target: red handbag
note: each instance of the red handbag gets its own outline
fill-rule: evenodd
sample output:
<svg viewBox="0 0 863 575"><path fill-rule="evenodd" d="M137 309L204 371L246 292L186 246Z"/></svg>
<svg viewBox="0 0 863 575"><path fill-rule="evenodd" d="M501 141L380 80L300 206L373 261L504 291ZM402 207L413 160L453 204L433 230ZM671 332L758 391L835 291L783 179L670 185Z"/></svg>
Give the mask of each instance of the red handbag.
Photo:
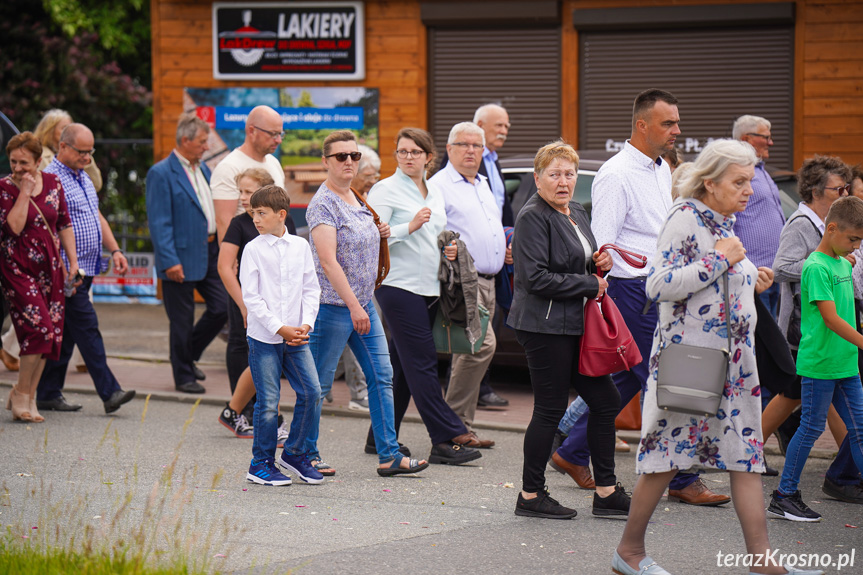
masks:
<svg viewBox="0 0 863 575"><path fill-rule="evenodd" d="M583 375L596 377L630 369L642 361L642 357L631 333L613 300L603 295L597 298L590 298L586 301L584 311L584 332L580 342L579 363L579 372ZM629 266L641 269L647 265L647 257L618 247L612 244L605 244L599 249L599 253L609 250L615 250ZM603 271L598 269L597 274L601 277Z"/></svg>

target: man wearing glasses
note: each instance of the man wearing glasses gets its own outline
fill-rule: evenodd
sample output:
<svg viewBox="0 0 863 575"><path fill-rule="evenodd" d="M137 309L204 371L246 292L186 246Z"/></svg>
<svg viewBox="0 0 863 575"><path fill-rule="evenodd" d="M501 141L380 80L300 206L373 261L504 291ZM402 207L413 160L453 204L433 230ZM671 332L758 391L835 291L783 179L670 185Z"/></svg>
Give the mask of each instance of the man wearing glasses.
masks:
<svg viewBox="0 0 863 575"><path fill-rule="evenodd" d="M215 209L218 238L220 243L232 218L243 211L239 201L240 194L235 178L238 174L251 168L261 168L270 173L276 185L283 188L285 184L284 171L278 159L272 155L281 144L284 133L282 119L278 112L269 106L262 105L256 107L250 112L245 124L245 139L243 144L234 150L217 165L213 171L210 185Z"/></svg>
<svg viewBox="0 0 863 575"><path fill-rule="evenodd" d="M472 429L472 425L480 392L480 385L496 349L496 339L492 327L496 303L495 276L502 268L508 253L501 217L501 209L488 184L488 178L478 174L486 144L484 130L472 122L462 122L452 127L446 148L450 162L428 181L429 187L438 190L446 205L447 228L457 232L474 261L478 279L477 302L489 310L489 325L480 350L475 354L454 354L446 401L453 410L462 420L468 431L464 445L474 448L487 448L494 445L494 441L478 438Z"/></svg>
<svg viewBox="0 0 863 575"><path fill-rule="evenodd" d="M785 218L781 205L779 189L765 169L764 161L769 158L769 148L774 144L771 134L771 123L764 118L750 115L743 115L734 122L732 133L734 139L746 142L753 146L760 161L755 167L755 176L751 182L753 193L745 210L737 214L734 230L746 249L746 255L756 266L772 267L774 259L778 250L780 233L785 223ZM775 282L772 286L760 294L761 299L773 317L777 318L780 282Z"/></svg>
<svg viewBox="0 0 863 575"><path fill-rule="evenodd" d="M107 413L112 413L135 396L135 390L124 391L109 368L95 310L89 298L89 291L94 277L107 269L107 262L103 266L102 247L110 252L115 269L122 276L128 269L128 261L120 249L107 221L100 212L95 187L83 169L94 160L94 136L90 129L81 124L71 123L62 130L57 155L43 171L57 175L62 184L74 231L79 268L85 275L72 296L66 297L63 341L59 360L47 360L37 391L37 407L42 410L74 411L82 406L68 404L62 394L67 368L75 344L79 350ZM63 251L64 262L69 264Z"/></svg>

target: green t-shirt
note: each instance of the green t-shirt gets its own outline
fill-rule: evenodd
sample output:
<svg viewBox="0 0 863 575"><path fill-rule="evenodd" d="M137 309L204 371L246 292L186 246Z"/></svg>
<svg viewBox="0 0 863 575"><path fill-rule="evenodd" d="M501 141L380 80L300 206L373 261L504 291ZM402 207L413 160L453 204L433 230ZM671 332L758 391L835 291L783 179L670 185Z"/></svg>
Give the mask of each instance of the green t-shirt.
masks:
<svg viewBox="0 0 863 575"><path fill-rule="evenodd" d="M816 305L816 301L834 301L838 316L854 327L854 304L852 276L852 265L844 258L833 258L815 250L806 260L802 269L801 290L801 330L802 334L797 357L797 374L816 379L836 379L855 376L858 372L857 346L845 340L827 327Z"/></svg>

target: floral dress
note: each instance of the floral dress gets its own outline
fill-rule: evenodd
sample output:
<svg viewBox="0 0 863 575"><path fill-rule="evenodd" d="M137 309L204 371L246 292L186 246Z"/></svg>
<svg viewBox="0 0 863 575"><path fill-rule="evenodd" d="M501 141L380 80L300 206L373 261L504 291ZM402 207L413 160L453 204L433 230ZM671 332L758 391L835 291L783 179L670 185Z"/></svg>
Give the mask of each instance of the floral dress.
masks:
<svg viewBox="0 0 863 575"><path fill-rule="evenodd" d="M44 220L32 203L28 206L27 221L19 236L14 235L6 222L20 192L9 176L0 180L0 263L2 270L0 281L10 307L10 316L20 345L21 355L43 354L50 359L58 359L62 340L64 316L64 274L58 246L52 235L71 225L64 193L58 178L52 174L42 173L43 187L41 193L33 199L43 214Z"/></svg>
<svg viewBox="0 0 863 575"><path fill-rule="evenodd" d="M732 227L735 219L711 210L699 200L685 199L675 204L658 238L657 249L647 281L647 296L659 304L659 325L654 335L647 386L643 409L641 439L637 457L637 473L654 473L672 470L723 470L761 473L764 469L763 444L761 426L761 395L754 348L756 317L754 289L758 271L747 258L729 269L729 301L731 308L732 361L718 412L714 417L696 416L662 410L657 407L656 390L659 349L671 342L721 349L727 347L727 328L722 276L728 267L728 259L713 249L717 239L734 236ZM703 213L704 221L696 211Z"/></svg>

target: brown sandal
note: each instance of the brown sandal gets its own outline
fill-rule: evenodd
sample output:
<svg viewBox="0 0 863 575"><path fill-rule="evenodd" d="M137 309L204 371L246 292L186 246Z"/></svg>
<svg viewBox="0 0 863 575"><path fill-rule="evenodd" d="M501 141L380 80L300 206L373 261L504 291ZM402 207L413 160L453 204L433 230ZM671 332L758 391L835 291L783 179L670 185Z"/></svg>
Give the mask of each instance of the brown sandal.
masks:
<svg viewBox="0 0 863 575"><path fill-rule="evenodd" d="M25 395L17 391L17 390L14 386L10 392L6 407L8 410L12 410L13 420L33 421L33 419L29 409L30 400L29 395Z"/></svg>

